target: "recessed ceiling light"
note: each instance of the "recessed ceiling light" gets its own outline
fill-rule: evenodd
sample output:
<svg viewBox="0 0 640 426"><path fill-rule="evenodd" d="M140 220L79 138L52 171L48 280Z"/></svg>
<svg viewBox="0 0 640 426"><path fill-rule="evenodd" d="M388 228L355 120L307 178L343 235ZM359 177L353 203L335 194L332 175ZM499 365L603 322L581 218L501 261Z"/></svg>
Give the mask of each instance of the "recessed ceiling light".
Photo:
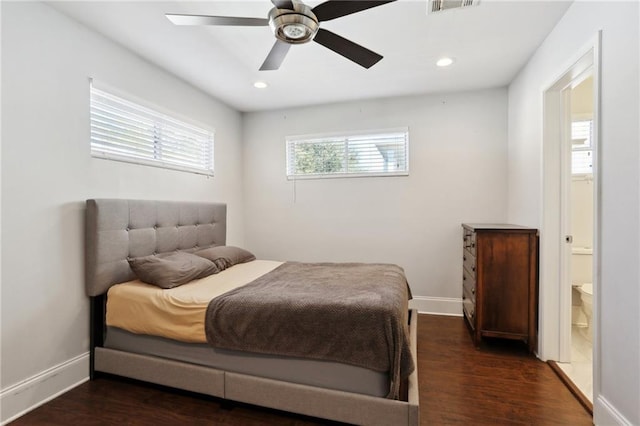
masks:
<svg viewBox="0 0 640 426"><path fill-rule="evenodd" d="M436 63L437 66L441 67L445 67L449 66L454 62L453 58L447 57L441 57Z"/></svg>
<svg viewBox="0 0 640 426"><path fill-rule="evenodd" d="M254 87L259 89L263 89L268 87L268 84L265 82L261 81L257 81L254 83Z"/></svg>

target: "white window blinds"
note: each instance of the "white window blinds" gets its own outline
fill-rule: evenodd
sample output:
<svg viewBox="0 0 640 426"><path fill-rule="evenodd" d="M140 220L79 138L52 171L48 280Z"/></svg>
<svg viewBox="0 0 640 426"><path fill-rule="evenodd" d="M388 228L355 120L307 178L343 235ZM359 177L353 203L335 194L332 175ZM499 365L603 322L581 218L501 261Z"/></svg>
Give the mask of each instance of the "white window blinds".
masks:
<svg viewBox="0 0 640 426"><path fill-rule="evenodd" d="M409 168L408 153L408 132L406 128L371 132L361 132L357 134L288 137L286 141L287 169L287 175L288 179L305 178L381 176L389 176L408 175Z"/></svg>
<svg viewBox="0 0 640 426"><path fill-rule="evenodd" d="M583 120L579 121L573 121L571 129L572 149L572 174L576 175L591 174L593 173L593 149L592 144L593 124L593 120Z"/></svg>
<svg viewBox="0 0 640 426"><path fill-rule="evenodd" d="M96 157L180 170L213 176L213 147L214 137L213 132L181 121L159 112L116 96L96 88L92 84L90 91L91 155Z"/></svg>

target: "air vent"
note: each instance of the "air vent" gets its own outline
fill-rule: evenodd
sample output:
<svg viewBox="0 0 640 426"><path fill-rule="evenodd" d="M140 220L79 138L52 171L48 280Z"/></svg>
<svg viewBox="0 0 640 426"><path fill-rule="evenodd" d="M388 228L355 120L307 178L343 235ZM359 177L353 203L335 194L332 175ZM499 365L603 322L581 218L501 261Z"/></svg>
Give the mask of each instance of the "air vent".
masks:
<svg viewBox="0 0 640 426"><path fill-rule="evenodd" d="M456 9L461 8L478 5L481 0L428 0L428 7L427 12L432 13L439 12L452 9Z"/></svg>

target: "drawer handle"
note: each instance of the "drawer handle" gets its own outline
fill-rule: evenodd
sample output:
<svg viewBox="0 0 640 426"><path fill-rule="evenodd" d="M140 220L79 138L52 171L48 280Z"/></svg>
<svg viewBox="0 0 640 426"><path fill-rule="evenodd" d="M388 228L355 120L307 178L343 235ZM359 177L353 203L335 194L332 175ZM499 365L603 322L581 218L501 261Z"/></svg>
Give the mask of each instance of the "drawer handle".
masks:
<svg viewBox="0 0 640 426"><path fill-rule="evenodd" d="M463 261L466 261L467 260L466 256L463 255Z"/></svg>
<svg viewBox="0 0 640 426"><path fill-rule="evenodd" d="M472 271L475 272L476 271L476 267L474 266L472 266Z"/></svg>
<svg viewBox="0 0 640 426"><path fill-rule="evenodd" d="M475 288L472 288L471 290L472 294L475 294Z"/></svg>
<svg viewBox="0 0 640 426"><path fill-rule="evenodd" d="M467 280L466 279L466 275L463 275L463 281Z"/></svg>

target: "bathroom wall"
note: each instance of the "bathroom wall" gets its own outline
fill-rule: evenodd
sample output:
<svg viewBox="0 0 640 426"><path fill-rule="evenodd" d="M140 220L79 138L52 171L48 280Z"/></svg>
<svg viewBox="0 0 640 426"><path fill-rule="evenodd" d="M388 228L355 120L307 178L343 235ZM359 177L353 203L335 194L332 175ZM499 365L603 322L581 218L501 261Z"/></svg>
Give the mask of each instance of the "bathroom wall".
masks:
<svg viewBox="0 0 640 426"><path fill-rule="evenodd" d="M586 177L574 177L571 184L571 223L573 239L572 272L572 282L575 284L588 282L592 282L592 258L593 236L593 180L590 175Z"/></svg>
<svg viewBox="0 0 640 426"><path fill-rule="evenodd" d="M572 284L590 283L593 281L592 276L593 269L592 264L593 233L594 221L593 217L594 203L594 198L593 194L594 188L592 175L574 176L571 183L571 232L573 236L572 277ZM571 90L571 107L572 121L593 119L593 78L589 77Z"/></svg>

